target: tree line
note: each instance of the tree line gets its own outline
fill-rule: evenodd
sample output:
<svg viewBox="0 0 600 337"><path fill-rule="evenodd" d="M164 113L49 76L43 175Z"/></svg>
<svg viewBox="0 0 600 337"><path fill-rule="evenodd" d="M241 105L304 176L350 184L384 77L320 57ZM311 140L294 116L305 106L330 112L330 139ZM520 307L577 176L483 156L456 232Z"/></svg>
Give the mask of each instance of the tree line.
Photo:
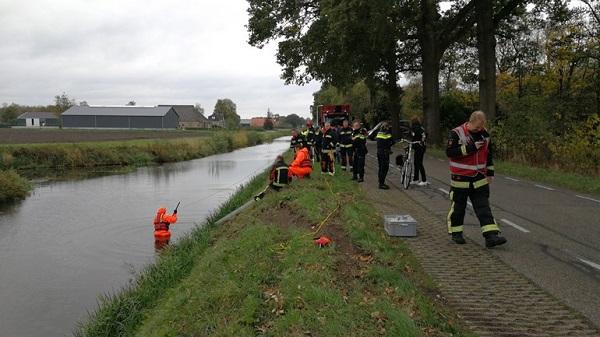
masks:
<svg viewBox="0 0 600 337"><path fill-rule="evenodd" d="M534 153L533 158L540 162L567 161L558 158L585 158L586 170L598 172L600 154L592 148L599 145L600 79L599 2L587 0L574 1L552 0L460 0L456 1L346 0L249 0L249 44L260 48L272 41L278 43L277 60L282 68L282 77L287 83L304 84L315 79L323 84L321 90L315 94L315 104L344 102L352 104L355 117L371 123L383 119L390 119L396 133L401 118L422 117L432 142L440 144L447 129L463 121L468 113L477 109L485 111L492 121L491 126L501 151L507 157L515 157L520 153Z"/></svg>

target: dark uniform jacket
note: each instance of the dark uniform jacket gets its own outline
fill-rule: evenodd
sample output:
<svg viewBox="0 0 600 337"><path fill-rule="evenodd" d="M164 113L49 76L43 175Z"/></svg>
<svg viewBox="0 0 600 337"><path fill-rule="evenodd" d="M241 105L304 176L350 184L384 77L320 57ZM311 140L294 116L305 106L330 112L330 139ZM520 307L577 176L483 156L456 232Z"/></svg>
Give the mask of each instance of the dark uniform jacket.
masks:
<svg viewBox="0 0 600 337"><path fill-rule="evenodd" d="M329 128L328 130L323 132L322 150L331 150L335 149L336 145L336 134L334 129L333 128Z"/></svg>
<svg viewBox="0 0 600 337"><path fill-rule="evenodd" d="M394 143L393 137L392 136L390 132L390 130L384 130L380 129L377 133L376 137L375 138L377 142L377 150L378 154L388 154L388 156L391 152L391 148Z"/></svg>
<svg viewBox="0 0 600 337"><path fill-rule="evenodd" d="M352 147L352 135L353 131L351 127L343 128L344 127L340 128L338 133L340 146L341 147L347 148Z"/></svg>
<svg viewBox="0 0 600 337"><path fill-rule="evenodd" d="M491 143L489 140L490 134L485 130L476 133L468 132L473 141L466 146L467 155L471 155L478 151L476 147L475 142L486 139L488 139L487 170L486 176L494 176L493 159L493 148ZM463 155L460 142L459 141L459 135L452 129L449 134L446 151L446 155L450 158L462 157ZM473 177L462 176L453 174L452 176L452 180L463 181L476 181L482 179L483 174L479 174Z"/></svg>
<svg viewBox="0 0 600 337"><path fill-rule="evenodd" d="M302 134L298 134L295 138L293 135L290 144L290 148L294 149L296 146L306 140Z"/></svg>
<svg viewBox="0 0 600 337"><path fill-rule="evenodd" d="M355 155L360 156L365 156L368 152L366 145L367 134L367 130L363 128L364 129L361 129L353 130L352 135L352 143Z"/></svg>
<svg viewBox="0 0 600 337"><path fill-rule="evenodd" d="M308 128L302 132L302 134L305 138L308 145L314 145L315 141L315 137L316 133L315 129L312 127L310 127Z"/></svg>

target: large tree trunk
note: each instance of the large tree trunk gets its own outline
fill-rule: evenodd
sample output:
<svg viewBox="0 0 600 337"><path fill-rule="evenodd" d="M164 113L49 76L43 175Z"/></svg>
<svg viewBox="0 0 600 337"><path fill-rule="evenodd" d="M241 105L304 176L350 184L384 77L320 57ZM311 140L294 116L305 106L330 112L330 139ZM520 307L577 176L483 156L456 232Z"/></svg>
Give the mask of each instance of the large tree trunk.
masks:
<svg viewBox="0 0 600 337"><path fill-rule="evenodd" d="M400 128L399 119L401 107L400 99L401 97L400 89L398 85L398 77L395 66L391 66L387 68L386 88L389 98L389 111L391 119L392 133L393 137L397 139L400 137Z"/></svg>
<svg viewBox="0 0 600 337"><path fill-rule="evenodd" d="M479 88L480 108L487 116L490 121L494 121L496 114L496 46L494 19L493 0L479 0L477 3L477 29L478 45L479 67Z"/></svg>
<svg viewBox="0 0 600 337"><path fill-rule="evenodd" d="M441 57L438 45L439 45L435 31L435 24L437 12L436 2L431 0L421 0L421 11L422 15L421 20L420 38L422 63L423 101L424 120L426 129L428 133L428 138L432 144L441 144L440 123L440 105L439 82L439 73Z"/></svg>

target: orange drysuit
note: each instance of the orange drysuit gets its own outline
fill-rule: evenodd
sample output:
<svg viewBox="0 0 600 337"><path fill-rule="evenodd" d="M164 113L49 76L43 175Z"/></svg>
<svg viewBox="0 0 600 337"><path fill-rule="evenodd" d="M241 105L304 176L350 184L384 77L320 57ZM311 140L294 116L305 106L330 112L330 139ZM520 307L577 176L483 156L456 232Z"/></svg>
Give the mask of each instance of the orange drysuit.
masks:
<svg viewBox="0 0 600 337"><path fill-rule="evenodd" d="M154 233L155 237L161 237L170 236L169 228L170 224L176 223L177 219L177 215L178 214L174 213L170 215L166 214L166 208L162 207L157 210L156 216L154 220L154 227L155 231Z"/></svg>
<svg viewBox="0 0 600 337"><path fill-rule="evenodd" d="M289 167L288 174L289 177L296 176L302 178L308 175L312 172L312 162L307 148L303 147L297 152L294 160Z"/></svg>

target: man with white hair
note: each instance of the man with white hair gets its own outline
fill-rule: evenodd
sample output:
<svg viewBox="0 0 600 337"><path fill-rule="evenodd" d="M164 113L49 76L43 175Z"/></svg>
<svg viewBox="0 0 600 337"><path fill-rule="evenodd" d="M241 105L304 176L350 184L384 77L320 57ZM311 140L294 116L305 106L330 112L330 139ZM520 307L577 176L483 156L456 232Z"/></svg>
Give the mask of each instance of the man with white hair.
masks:
<svg viewBox="0 0 600 337"><path fill-rule="evenodd" d="M463 224L467 202L470 197L475 212L480 224L482 233L485 238L486 247L490 248L507 243L506 239L498 235L500 230L492 214L489 203L489 186L492 181L494 173L490 136L485 127L486 123L486 115L481 111L476 111L471 114L469 121L451 130L449 135L446 153L450 160L451 182L451 189L450 198L452 202L450 210L447 217L448 229L453 241L458 244L465 244L466 242L463 236Z"/></svg>

